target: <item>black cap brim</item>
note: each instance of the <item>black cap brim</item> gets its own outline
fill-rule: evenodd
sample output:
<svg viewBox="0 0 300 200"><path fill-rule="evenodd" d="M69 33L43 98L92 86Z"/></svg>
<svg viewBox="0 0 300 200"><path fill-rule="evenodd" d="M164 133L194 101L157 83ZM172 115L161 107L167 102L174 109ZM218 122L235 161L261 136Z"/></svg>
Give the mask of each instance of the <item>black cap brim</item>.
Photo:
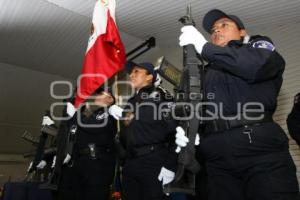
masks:
<svg viewBox="0 0 300 200"><path fill-rule="evenodd" d="M126 62L125 69L128 74L130 74L132 70L135 66L139 66L140 67L139 65L131 61L127 61L129 62Z"/></svg>

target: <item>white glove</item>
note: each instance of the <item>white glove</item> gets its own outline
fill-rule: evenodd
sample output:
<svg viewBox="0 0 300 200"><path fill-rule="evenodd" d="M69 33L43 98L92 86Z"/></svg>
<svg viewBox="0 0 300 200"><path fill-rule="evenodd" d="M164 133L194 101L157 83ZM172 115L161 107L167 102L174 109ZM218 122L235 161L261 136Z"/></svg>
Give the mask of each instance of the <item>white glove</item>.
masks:
<svg viewBox="0 0 300 200"><path fill-rule="evenodd" d="M154 83L154 86L157 87L161 84L162 80L159 74L157 74L156 79Z"/></svg>
<svg viewBox="0 0 300 200"><path fill-rule="evenodd" d="M123 109L120 107L116 105L112 105L111 107L110 105L109 111L108 109L109 114L113 116L114 118L118 120L122 117Z"/></svg>
<svg viewBox="0 0 300 200"><path fill-rule="evenodd" d="M189 25L181 28L181 31L182 33L179 38L179 44L180 46L184 46L189 44L193 44L197 52L200 54L202 53L203 47L207 42L207 41L204 37L194 26Z"/></svg>
<svg viewBox="0 0 300 200"><path fill-rule="evenodd" d="M28 168L27 167L27 171L28 173L31 169L33 164L33 162L31 161Z"/></svg>
<svg viewBox="0 0 300 200"><path fill-rule="evenodd" d="M43 124L43 126L48 125L49 126L55 123L54 122L49 116L43 116L42 126Z"/></svg>
<svg viewBox="0 0 300 200"><path fill-rule="evenodd" d="M163 186L171 182L172 182L175 177L175 173L163 167L162 167L159 175L158 178L159 181L162 181L162 184Z"/></svg>
<svg viewBox="0 0 300 200"><path fill-rule="evenodd" d="M64 159L63 164L67 164L71 159L71 157L68 153ZM56 167L55 166L57 157L55 156L54 155L51 167L52 168Z"/></svg>
<svg viewBox="0 0 300 200"><path fill-rule="evenodd" d="M73 117L74 113L75 115L76 110L74 106L72 106L74 105L69 102L67 102L67 111L66 111L69 116L72 117Z"/></svg>
<svg viewBox="0 0 300 200"><path fill-rule="evenodd" d="M67 164L71 159L71 155L69 154L67 154L63 162L63 164Z"/></svg>
<svg viewBox="0 0 300 200"><path fill-rule="evenodd" d="M44 160L41 160L37 166L35 167L38 169L43 169L47 164L48 163Z"/></svg>
<svg viewBox="0 0 300 200"><path fill-rule="evenodd" d="M56 154L53 158L53 159L52 163L51 168L54 168L56 163Z"/></svg>
<svg viewBox="0 0 300 200"><path fill-rule="evenodd" d="M178 126L177 128L176 126L176 137L175 135L176 139L175 142L177 146L176 150L174 151L177 153L179 153L181 150L181 148L186 146L189 141L188 137L185 136L185 132L182 127ZM200 143L200 138L198 132L196 135L195 141L195 145L199 145Z"/></svg>
<svg viewBox="0 0 300 200"><path fill-rule="evenodd" d="M36 167L36 168L41 169L43 169L47 164L45 160L41 160L37 166ZM27 167L27 171L28 173L31 169L33 165L33 162L31 161L28 168Z"/></svg>

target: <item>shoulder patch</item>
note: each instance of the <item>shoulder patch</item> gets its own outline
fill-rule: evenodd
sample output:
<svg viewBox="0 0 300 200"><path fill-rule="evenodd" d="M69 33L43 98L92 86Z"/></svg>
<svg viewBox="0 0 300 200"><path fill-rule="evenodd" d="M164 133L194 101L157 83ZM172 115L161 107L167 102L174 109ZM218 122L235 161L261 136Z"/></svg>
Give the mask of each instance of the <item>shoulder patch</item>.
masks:
<svg viewBox="0 0 300 200"><path fill-rule="evenodd" d="M275 49L275 47L272 43L265 40L261 40L254 42L252 46L255 48L262 48L267 49L271 51L274 51Z"/></svg>

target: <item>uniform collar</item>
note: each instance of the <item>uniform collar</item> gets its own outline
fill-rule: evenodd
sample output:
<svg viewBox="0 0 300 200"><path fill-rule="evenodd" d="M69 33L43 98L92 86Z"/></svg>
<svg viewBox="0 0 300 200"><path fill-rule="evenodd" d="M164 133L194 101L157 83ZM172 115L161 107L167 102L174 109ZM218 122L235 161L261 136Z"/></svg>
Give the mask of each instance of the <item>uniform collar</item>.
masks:
<svg viewBox="0 0 300 200"><path fill-rule="evenodd" d="M243 43L243 41L239 40L231 40L230 43L229 41L227 45L230 47L233 46L241 46Z"/></svg>
<svg viewBox="0 0 300 200"><path fill-rule="evenodd" d="M233 40L228 43L228 46L240 46L244 44L248 44L250 40L250 36L248 35L247 35L242 39L244 40Z"/></svg>
<svg viewBox="0 0 300 200"><path fill-rule="evenodd" d="M154 85L150 85L146 86L137 91L137 94L147 93L151 93L154 89Z"/></svg>

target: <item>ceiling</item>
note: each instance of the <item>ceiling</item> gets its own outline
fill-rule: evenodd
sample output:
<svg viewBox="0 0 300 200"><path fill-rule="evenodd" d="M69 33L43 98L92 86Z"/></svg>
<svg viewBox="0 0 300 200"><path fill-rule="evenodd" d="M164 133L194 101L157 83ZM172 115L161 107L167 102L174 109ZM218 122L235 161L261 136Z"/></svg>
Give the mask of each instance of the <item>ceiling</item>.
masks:
<svg viewBox="0 0 300 200"><path fill-rule="evenodd" d="M0 0L0 62L58 75L69 78L75 79L79 73L82 65L83 56L86 48L92 12L95 0ZM241 17L249 30L257 28L263 28L266 26L279 26L286 23L291 23L296 24L300 22L300 0L294 0L277 1L273 0L242 0L238 1L234 0L210 0L210 1L198 0L117 0L116 15L118 25L122 34L122 38L127 50L131 49L150 36L156 37L158 46L163 47L177 47L177 39L180 33L180 29L181 25L178 21L179 17L185 14L187 5L191 3L192 9L192 13L198 27L201 31L201 20L206 12L211 9L216 8L222 9L229 13L233 13Z"/></svg>

